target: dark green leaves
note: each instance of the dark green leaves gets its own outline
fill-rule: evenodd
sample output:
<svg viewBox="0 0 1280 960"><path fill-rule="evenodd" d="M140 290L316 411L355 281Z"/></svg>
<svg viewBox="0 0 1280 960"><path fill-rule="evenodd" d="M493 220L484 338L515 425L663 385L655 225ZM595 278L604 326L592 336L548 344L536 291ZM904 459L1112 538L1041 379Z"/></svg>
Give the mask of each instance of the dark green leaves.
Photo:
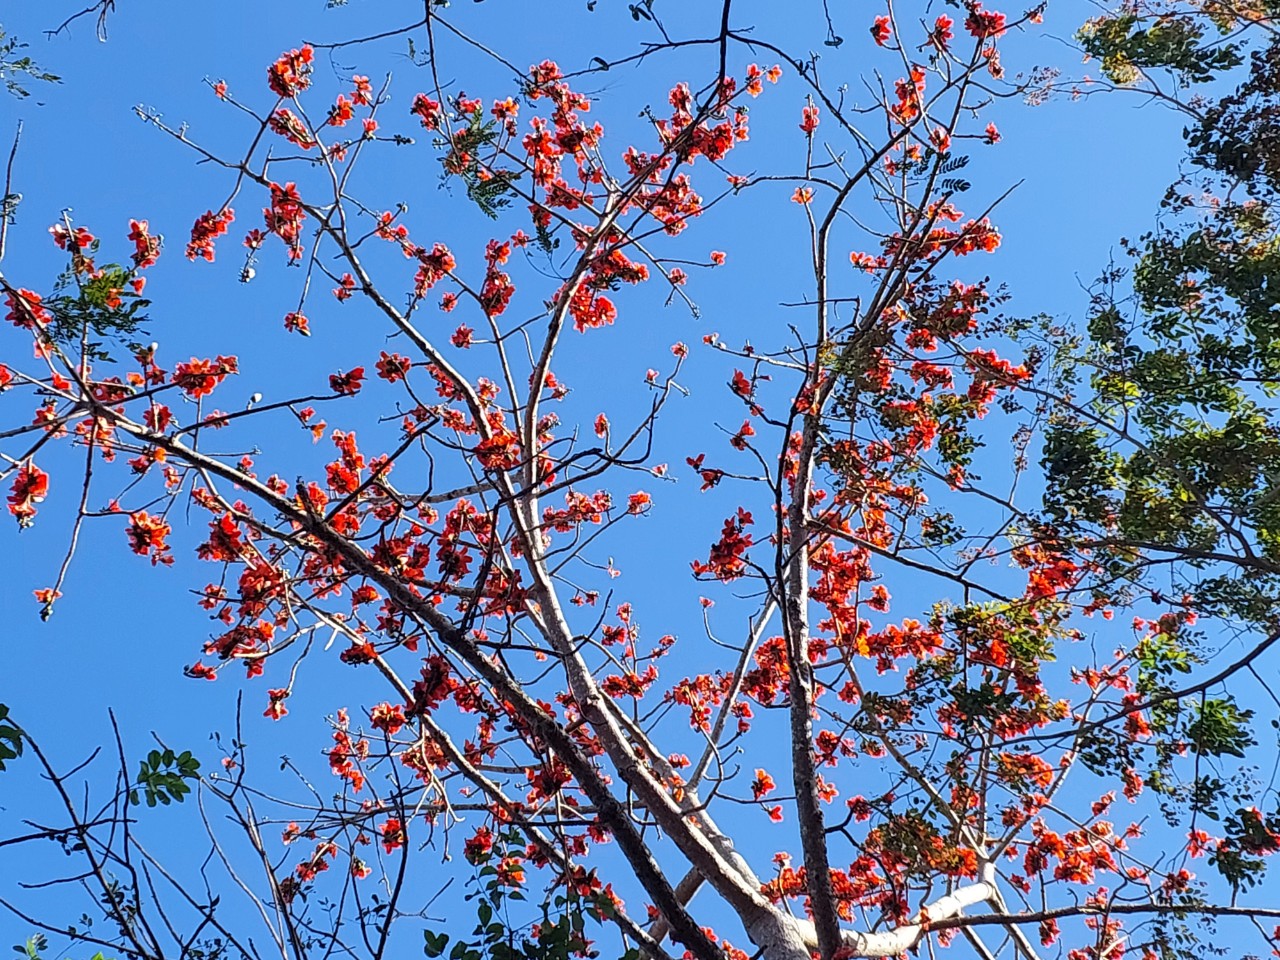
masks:
<svg viewBox="0 0 1280 960"><path fill-rule="evenodd" d="M1114 83L1125 86L1138 81L1143 70L1164 69L1173 72L1183 84L1200 83L1212 80L1216 74L1240 65L1243 61L1238 47L1232 44L1218 45L1204 42L1202 25L1190 16L1164 16L1147 21L1128 11L1117 15L1099 17L1088 22L1076 35L1087 54L1100 60L1104 75Z"/></svg>
<svg viewBox="0 0 1280 960"><path fill-rule="evenodd" d="M133 353L142 348L137 339L143 335L150 301L137 293L130 284L136 273L116 263L95 264L96 270L88 276L76 267L97 252L99 243L96 239L86 250L72 254L72 267L61 275L55 285L56 294L45 299L44 304L54 318L49 330L56 343L76 349L82 342L90 359L112 360L107 346L122 345Z"/></svg>
<svg viewBox="0 0 1280 960"><path fill-rule="evenodd" d="M493 120L486 120L482 110L478 109L466 118L468 126L455 132L451 141L438 141L438 145L452 148L444 160L446 175L459 175L466 186L467 195L486 216L496 219L499 211L511 204L512 185L521 177L518 171L484 169L483 175L478 157L482 149L498 140L499 128Z"/></svg>
<svg viewBox="0 0 1280 960"><path fill-rule="evenodd" d="M170 748L162 751L153 749L146 759L141 762L135 785L129 795L130 803L137 806L144 797L147 807L154 807L159 803L165 805L175 802L182 802L186 795L191 792L191 787L184 781L197 779L200 765L188 750L177 756Z"/></svg>
<svg viewBox="0 0 1280 960"><path fill-rule="evenodd" d="M60 82L60 77L40 68L31 57L18 53L26 48L27 44L18 41L16 37L8 36L0 25L0 80L9 94L21 98L29 97L30 92L24 84L30 81L47 82Z"/></svg>
<svg viewBox="0 0 1280 960"><path fill-rule="evenodd" d="M13 951L28 960L41 960L42 952L48 948L47 938L43 934L37 933L27 939L23 944L14 946Z"/></svg>
<svg viewBox="0 0 1280 960"><path fill-rule="evenodd" d="M1245 758L1245 749L1256 744L1248 728L1248 723L1254 715L1252 710L1241 710L1229 699L1206 699L1197 705L1193 719L1187 729L1194 750L1198 755L1215 757L1228 755Z"/></svg>
<svg viewBox="0 0 1280 960"><path fill-rule="evenodd" d="M1274 816L1268 818L1255 808L1240 808L1224 821L1226 836L1210 853L1208 860L1236 890L1248 889L1262 880L1266 864L1262 857L1275 853L1280 847L1276 831L1280 824Z"/></svg>
<svg viewBox="0 0 1280 960"><path fill-rule="evenodd" d="M1115 510L1115 502L1111 494L1119 485L1119 471L1124 459L1104 447L1105 434L1098 428L1071 421L1058 421L1051 424L1046 432L1042 457L1048 491L1045 497L1046 509L1050 517L1059 522L1078 516L1100 522Z"/></svg>
<svg viewBox="0 0 1280 960"><path fill-rule="evenodd" d="M6 705L0 703L0 771L5 770L7 762L18 758L23 753L23 736L20 729L8 721L9 709Z"/></svg>
<svg viewBox="0 0 1280 960"><path fill-rule="evenodd" d="M468 852L467 859L477 866L466 899L475 903L476 922L469 937L459 938L443 931L424 930L423 955L430 960L445 957L449 960L579 960L596 956L590 949L591 939L587 934L588 922L602 923L616 913L611 893L603 888L593 872L577 868L569 886L552 888L538 907L530 904L521 888L511 883L509 874L500 867L512 859L522 860L526 847L518 830L507 829L494 832L492 849ZM622 960L639 960L629 952Z"/></svg>

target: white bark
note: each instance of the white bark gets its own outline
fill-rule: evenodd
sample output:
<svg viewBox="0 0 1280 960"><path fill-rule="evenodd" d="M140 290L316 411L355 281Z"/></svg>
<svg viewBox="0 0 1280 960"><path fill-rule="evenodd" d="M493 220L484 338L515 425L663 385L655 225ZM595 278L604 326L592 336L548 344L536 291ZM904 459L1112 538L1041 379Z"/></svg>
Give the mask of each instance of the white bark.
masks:
<svg viewBox="0 0 1280 960"><path fill-rule="evenodd" d="M915 921L892 930L874 933L867 933L850 930L841 930L841 946L853 956L871 958L897 956L913 948L925 933L927 928L922 915L917 915ZM994 883L994 868L988 865L984 867L982 879L926 904L921 910L930 922L956 917L966 908L988 901L999 895ZM793 920L807 950L817 946L816 930L812 922L805 920ZM767 946L759 941L754 941L765 950L765 960L781 960L791 955L783 953L771 954Z"/></svg>

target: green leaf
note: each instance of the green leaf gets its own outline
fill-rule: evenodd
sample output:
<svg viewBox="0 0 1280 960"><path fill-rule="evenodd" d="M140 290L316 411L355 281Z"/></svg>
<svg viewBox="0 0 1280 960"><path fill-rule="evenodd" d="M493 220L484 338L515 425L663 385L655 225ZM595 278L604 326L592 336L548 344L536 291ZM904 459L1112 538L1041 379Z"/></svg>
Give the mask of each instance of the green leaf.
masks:
<svg viewBox="0 0 1280 960"><path fill-rule="evenodd" d="M1256 744L1246 725L1253 716L1252 710L1239 710L1232 701L1224 699L1206 699L1196 707L1194 718L1187 728L1194 752L1202 756L1220 756L1227 755L1244 758L1246 748Z"/></svg>
<svg viewBox="0 0 1280 960"><path fill-rule="evenodd" d="M0 771L6 770L6 762L17 759L23 752L23 737L21 729L11 723L6 723L10 711L6 704L0 704Z"/></svg>
<svg viewBox="0 0 1280 960"><path fill-rule="evenodd" d="M176 802L181 803L192 790L187 781L198 779L200 764L188 750L177 756L170 748L150 751L146 759L140 762L139 771L135 781L135 788L130 791L129 798L131 805L138 805L140 800L138 787L142 789L142 798L148 807L154 807L158 804L166 806Z"/></svg>

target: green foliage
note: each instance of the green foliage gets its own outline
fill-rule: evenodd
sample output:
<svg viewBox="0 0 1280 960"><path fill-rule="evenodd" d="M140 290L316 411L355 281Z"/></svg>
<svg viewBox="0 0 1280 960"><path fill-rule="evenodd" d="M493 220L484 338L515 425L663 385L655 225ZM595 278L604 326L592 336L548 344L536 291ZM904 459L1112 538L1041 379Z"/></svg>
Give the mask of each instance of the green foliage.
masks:
<svg viewBox="0 0 1280 960"><path fill-rule="evenodd" d="M29 46L16 38L8 35L0 24L0 80L9 94L21 98L30 97L30 92L25 85L31 81L56 83L60 81L60 77L41 68L30 56L19 53Z"/></svg>
<svg viewBox="0 0 1280 960"><path fill-rule="evenodd" d="M0 771L5 770L7 762L17 759L22 754L24 744L22 731L8 719L10 711L7 705L0 703Z"/></svg>
<svg viewBox="0 0 1280 960"><path fill-rule="evenodd" d="M1276 100L1280 86L1280 42L1273 41L1269 46L1251 55L1249 75L1237 90L1206 109L1201 120L1188 133L1188 143L1192 150L1192 160L1199 165L1240 182L1251 196L1280 186L1280 103Z"/></svg>
<svg viewBox="0 0 1280 960"><path fill-rule="evenodd" d="M1052 635L1041 614L1029 611L1023 603L990 602L954 607L948 613L948 618L958 640L969 650L976 646L988 647L997 640L1006 650L1007 666L1033 668L1055 659Z"/></svg>
<svg viewBox="0 0 1280 960"><path fill-rule="evenodd" d="M1217 757L1229 755L1244 759L1246 748L1257 744L1247 727L1254 714L1252 710L1240 710L1230 699L1205 699L1195 706L1194 717L1187 728L1192 748L1197 755Z"/></svg>
<svg viewBox="0 0 1280 960"><path fill-rule="evenodd" d="M501 171L486 179L477 178L467 180L467 196L490 218L497 219L499 210L510 205L511 184L519 179L519 173L507 171Z"/></svg>
<svg viewBox="0 0 1280 960"><path fill-rule="evenodd" d="M29 960L42 960L42 954L48 947L47 937L40 933L35 933L22 944L13 946L13 951Z"/></svg>
<svg viewBox="0 0 1280 960"><path fill-rule="evenodd" d="M1240 65L1243 61L1238 46L1231 44L1216 45L1205 42L1203 28L1198 20L1190 16L1166 16L1143 18L1128 11L1087 21L1076 36L1087 54L1099 60L1105 76L1117 85L1126 86L1139 80L1143 70L1155 68L1169 70L1184 84L1203 83L1213 80L1215 75Z"/></svg>
<svg viewBox="0 0 1280 960"><path fill-rule="evenodd" d="M1116 502L1110 493L1119 486L1123 458L1103 445L1108 436L1101 430L1074 420L1057 420L1050 423L1045 435L1042 460L1047 488L1045 502L1047 514L1058 523L1078 516L1100 523L1116 511Z"/></svg>
<svg viewBox="0 0 1280 960"><path fill-rule="evenodd" d="M1096 775L1113 781L1122 776L1126 769L1133 768L1138 761L1134 743L1115 730L1104 726L1095 728L1080 738L1080 760L1087 769Z"/></svg>
<svg viewBox="0 0 1280 960"><path fill-rule="evenodd" d="M1267 817L1255 808L1240 808L1224 821L1225 839L1215 847L1209 856L1209 863L1217 869L1236 891L1250 888L1261 881L1265 871L1263 856L1275 853L1280 848L1276 831L1280 824L1276 817Z"/></svg>
<svg viewBox="0 0 1280 960"><path fill-rule="evenodd" d="M1242 757L1253 740L1245 726L1252 715L1250 711L1240 711L1230 702L1211 700L1202 707L1171 699L1152 711L1151 725L1157 736L1149 745L1154 750L1154 763L1145 776L1146 784L1161 800L1162 813L1171 825L1197 822L1197 818L1228 825L1242 803L1251 803L1262 789L1249 769L1227 772L1219 762L1205 763L1202 757L1215 761L1224 756ZM1177 770L1189 748L1195 759L1192 776L1182 778Z"/></svg>
<svg viewBox="0 0 1280 960"><path fill-rule="evenodd" d="M135 276L134 270L115 263L95 264L91 273L76 268L85 262L84 258L97 252L99 244L96 239L84 252L73 252L71 266L60 275L54 286L55 294L45 299L43 306L48 309L53 318L49 331L55 342L62 346L78 347L82 342L90 359L108 361L112 359L108 346L122 345L134 354L143 348L138 339L146 334L145 325L149 319L145 312L152 302L136 292L130 285Z"/></svg>
<svg viewBox="0 0 1280 960"><path fill-rule="evenodd" d="M887 817L879 829L884 849L893 851L893 855L907 864L909 873L924 877L930 876L939 851L944 842L941 833L931 819L933 813L932 809L911 808L900 814Z"/></svg>
<svg viewBox="0 0 1280 960"><path fill-rule="evenodd" d="M138 805L144 797L147 807L154 807L157 803L168 805L172 802L182 802L191 789L186 781L198 779L200 763L188 750L176 755L172 749L167 748L162 751L153 749L145 760L141 761L134 788L129 791L130 804Z"/></svg>
<svg viewBox="0 0 1280 960"><path fill-rule="evenodd" d="M1186 644L1184 638L1174 631L1164 631L1143 638L1138 645L1135 652L1138 667L1137 690L1145 699L1168 691L1165 680L1175 674L1185 675L1191 672L1194 664L1200 662L1200 658L1193 653Z"/></svg>
<svg viewBox="0 0 1280 960"><path fill-rule="evenodd" d="M540 220L535 225L535 241L540 250L549 256L559 245L559 238L552 236L549 226Z"/></svg>
<svg viewBox="0 0 1280 960"><path fill-rule="evenodd" d="M1155 230L1121 244L1130 264L1109 267L1094 286L1084 336L1041 322L1053 393L1041 453L1046 481L1042 517L1057 537L1088 553L1096 596L1146 598L1165 613L1132 650L1131 679L1149 729L1092 728L1078 743L1081 761L1093 772L1110 777L1136 771L1169 823L1183 829L1220 824L1207 851L1210 863L1236 892L1261 882L1265 855L1280 848L1276 821L1247 806L1265 792L1250 769L1236 764L1258 744L1250 728L1254 714L1217 689L1192 697L1180 693L1208 645L1191 624L1190 612L1217 615L1244 629L1272 631L1280 624L1280 414L1274 401L1280 390L1280 68L1280 44L1272 41L1234 78L1236 88L1216 102L1198 104L1186 137L1192 169L1167 191ZM1241 66L1240 47L1203 33L1201 23L1172 16L1146 17L1133 11L1090 21L1078 38L1115 84L1134 83L1152 69L1169 69L1180 84L1201 83ZM1161 933L1161 947L1170 957L1196 956L1194 935L1178 920Z"/></svg>
<svg viewBox="0 0 1280 960"><path fill-rule="evenodd" d="M468 938L460 938L443 931L424 930L423 955L431 960L446 956L451 960L565 960L597 956L586 933L588 921L599 925L613 915L614 907L610 893L602 889L593 872L579 871L572 880L548 894L538 909L518 908L527 898L500 867L510 853L522 854L525 848L518 830L510 828L494 834L492 850L482 852L468 851L468 858L478 867L468 885L473 888L466 898L476 903L476 924ZM629 950L621 960L638 960L640 954Z"/></svg>
<svg viewBox="0 0 1280 960"><path fill-rule="evenodd" d="M1044 323L1057 391L1074 399L1051 409L1041 458L1046 478L1044 517L1064 537L1093 540L1100 571L1110 582L1143 580L1150 556L1177 560L1177 589L1196 596L1203 610L1264 624L1280 622L1280 421L1272 401L1280 390L1280 196L1270 179L1273 161L1267 138L1280 142L1280 44L1255 57L1241 85L1205 113L1205 121L1186 131L1191 159L1207 173L1181 179L1166 195L1159 227L1136 240L1122 242L1132 268L1109 268L1096 284L1083 341ZM1244 138L1250 141L1248 163L1236 147Z"/></svg>
<svg viewBox="0 0 1280 960"><path fill-rule="evenodd" d="M27 960L44 960L43 954L49 947L47 938L42 933L35 933L22 944L13 946L13 951ZM108 960L102 952L98 951L93 954L90 960Z"/></svg>
<svg viewBox="0 0 1280 960"><path fill-rule="evenodd" d="M965 730L976 730L989 729L996 717L1011 712L1017 705L1016 697L1005 689L1005 685L985 681L977 686L971 686L962 681L949 690L956 708L963 716Z"/></svg>
<svg viewBox="0 0 1280 960"><path fill-rule="evenodd" d="M928 546L938 547L953 545L963 537L964 530L953 513L939 510L923 511L920 528L921 542Z"/></svg>
<svg viewBox="0 0 1280 960"><path fill-rule="evenodd" d="M478 158L483 148L495 142L499 136L499 128L493 120L486 120L482 109L477 109L466 118L467 126L454 132L451 141L439 140L436 146L449 147L450 151L444 160L446 175L457 175L463 179L468 196L486 216L496 220L500 210L511 204L512 184L521 179L518 171L490 170L481 166Z"/></svg>

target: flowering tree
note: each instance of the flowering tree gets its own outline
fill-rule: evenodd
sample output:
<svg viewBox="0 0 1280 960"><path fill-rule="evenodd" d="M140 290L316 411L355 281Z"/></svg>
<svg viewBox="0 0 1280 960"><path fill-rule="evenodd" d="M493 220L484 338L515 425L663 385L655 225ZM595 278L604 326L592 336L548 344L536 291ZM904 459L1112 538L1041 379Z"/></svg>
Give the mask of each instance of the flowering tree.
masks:
<svg viewBox="0 0 1280 960"><path fill-rule="evenodd" d="M72 518L65 560L35 595L41 616L56 614L78 550L103 527L144 565L190 569L212 628L185 670L190 682L243 682L252 713L284 719L317 660L343 664L324 750L335 785L292 796L260 787L244 733L220 742L220 767L162 745L133 773L119 736L119 775L97 806L77 800L78 782L38 740L39 717L0 718L0 763L38 766L59 802L59 819L15 829L3 847L61 844L96 910L75 927L6 898L3 905L33 928L124 957L386 956L406 948L458 960L594 955L793 958L884 957L949 945L972 956L1193 957L1225 944L1196 938L1206 917L1270 950L1279 907L1253 890L1280 838L1270 796L1233 762L1255 757L1248 710L1226 688L1275 642L1273 338L1275 247L1271 200L1274 83L1268 10L1131 8L1087 23L1080 37L1112 86L1130 86L1190 113L1193 160L1228 182L1204 220L1186 211L1137 244L1132 309L1118 270L1096 296L1087 335L1002 315L1006 294L971 264L1000 247L996 203L966 180L1002 139L986 110L1010 96L1041 100L1070 85L1049 70L1006 78L1001 49L1042 17L968 7L826 23L829 48L856 42L882 66L857 93L827 83L818 63L745 28L749 13L724 0L709 31L677 40L648 1L629 12L656 32L638 52L575 67L545 59L524 70L438 3L402 31L423 68L410 83L320 66L366 43L291 47L252 90L213 80L209 91L249 132L228 151L147 107L141 118L218 173L219 198L168 248L144 218L117 229L64 217L48 231L67 263L55 284L6 275L4 475L17 526L39 528L57 502ZM734 255L695 247L700 216L734 203L806 224L809 269L771 281L802 293L789 321L693 338L653 348L649 372L628 383L616 356L592 347L614 325L644 325L657 302L694 306L700 277ZM144 293L160 256L236 259L242 282L292 266L296 289L269 336L191 358ZM136 838L137 809L199 793L212 852L192 884ZM599 76L668 59L689 68L621 139L600 121ZM332 373L296 394L264 381L224 401L255 351L301 354L324 323L343 330ZM416 214L421 187L369 172L408 149L489 232L474 248L447 242L448 219ZM669 428L696 354L719 370L727 443L695 449ZM643 544L676 475L714 512L693 559ZM441 858L460 846L477 924L429 918ZM672 610L629 600L625 566L672 598L692 584L706 635L677 639ZM749 105L784 96L794 106L786 128L752 132L788 148L750 153ZM1239 88L1218 103L1183 92L1222 73ZM1211 659L1233 634L1250 645L1245 657ZM105 25L112 3L85 10Z"/></svg>

